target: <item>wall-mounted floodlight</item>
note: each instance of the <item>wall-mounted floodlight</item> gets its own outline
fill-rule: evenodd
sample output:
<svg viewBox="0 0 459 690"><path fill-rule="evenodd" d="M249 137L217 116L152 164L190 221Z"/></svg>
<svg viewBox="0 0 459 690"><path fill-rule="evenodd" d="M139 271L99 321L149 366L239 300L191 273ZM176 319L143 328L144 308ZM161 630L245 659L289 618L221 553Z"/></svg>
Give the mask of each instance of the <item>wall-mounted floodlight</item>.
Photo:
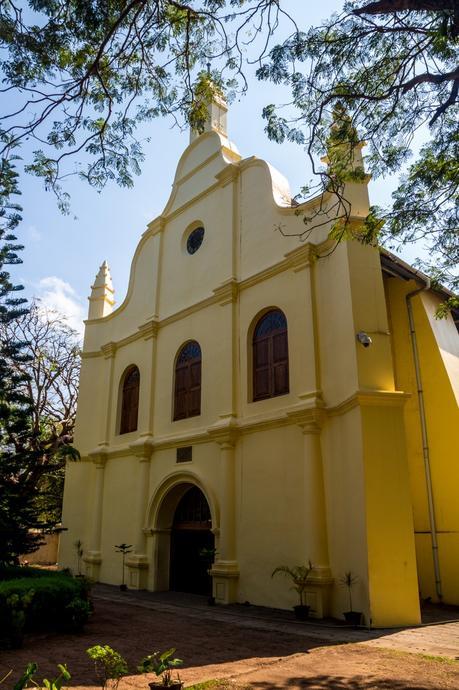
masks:
<svg viewBox="0 0 459 690"><path fill-rule="evenodd" d="M372 340L370 336L366 333L363 331L359 331L356 335L357 340L363 345L363 347L367 348L372 344Z"/></svg>

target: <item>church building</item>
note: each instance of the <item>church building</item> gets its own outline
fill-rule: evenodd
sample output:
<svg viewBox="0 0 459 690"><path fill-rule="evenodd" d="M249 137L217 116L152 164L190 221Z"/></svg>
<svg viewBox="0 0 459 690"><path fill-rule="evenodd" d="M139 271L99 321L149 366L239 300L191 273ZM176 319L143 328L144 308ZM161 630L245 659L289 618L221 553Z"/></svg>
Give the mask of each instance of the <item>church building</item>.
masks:
<svg viewBox="0 0 459 690"><path fill-rule="evenodd" d="M287 609L299 603L288 579L271 575L276 567L313 564L305 595L313 617L341 617L349 608L347 588L341 584L345 573L353 573L352 600L366 624L375 627L417 624L420 620L420 600L429 598L459 605L459 407L459 337L454 318L436 319L436 309L449 292L431 286L427 277L386 251L351 240L334 245L329 236L332 222L312 225L306 241L301 241L304 214L331 203L324 195L299 206L292 199L287 181L266 162L254 156L243 158L227 137L226 104L216 95L203 134L194 133L179 162L167 206L141 236L133 258L127 296L115 310L109 266L104 261L92 287L85 331L75 443L82 460L67 465L59 564L77 570L75 542L82 541L84 570L93 580L119 585L122 560L114 545L132 544L126 563L128 588L156 591L173 590L214 596L217 605L238 602ZM346 184L346 197L352 204L351 221L357 228L369 211L367 179ZM360 148L354 156L362 164Z"/></svg>

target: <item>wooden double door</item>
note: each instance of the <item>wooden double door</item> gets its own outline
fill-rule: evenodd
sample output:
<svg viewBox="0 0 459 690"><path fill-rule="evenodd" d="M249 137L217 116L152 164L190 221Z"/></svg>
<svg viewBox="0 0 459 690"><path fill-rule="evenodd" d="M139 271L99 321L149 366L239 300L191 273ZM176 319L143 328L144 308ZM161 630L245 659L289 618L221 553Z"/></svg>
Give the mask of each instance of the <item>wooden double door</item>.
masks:
<svg viewBox="0 0 459 690"><path fill-rule="evenodd" d="M169 588L173 591L192 593L210 596L212 584L208 571L210 566L210 556L214 548L214 536L211 530L212 525L209 507L205 497L198 487L191 487L180 500L176 509L171 534L170 559L170 577Z"/></svg>

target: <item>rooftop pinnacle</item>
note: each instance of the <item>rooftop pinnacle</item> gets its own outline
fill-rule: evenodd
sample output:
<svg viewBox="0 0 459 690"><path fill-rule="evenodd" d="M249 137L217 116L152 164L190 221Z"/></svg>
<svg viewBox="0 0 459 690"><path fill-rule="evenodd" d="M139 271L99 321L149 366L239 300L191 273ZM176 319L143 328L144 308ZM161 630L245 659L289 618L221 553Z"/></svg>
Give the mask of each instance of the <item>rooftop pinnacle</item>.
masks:
<svg viewBox="0 0 459 690"><path fill-rule="evenodd" d="M93 285L91 287L91 294L89 298L89 306L88 319L90 320L104 317L112 312L114 303L114 291L109 267L107 261L104 261L100 267Z"/></svg>

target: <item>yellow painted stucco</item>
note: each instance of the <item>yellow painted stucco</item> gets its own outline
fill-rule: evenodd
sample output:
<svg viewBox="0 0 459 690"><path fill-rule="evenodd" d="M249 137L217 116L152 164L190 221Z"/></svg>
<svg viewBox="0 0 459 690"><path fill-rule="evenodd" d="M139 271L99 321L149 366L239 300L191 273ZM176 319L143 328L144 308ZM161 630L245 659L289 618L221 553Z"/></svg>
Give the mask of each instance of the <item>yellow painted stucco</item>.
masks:
<svg viewBox="0 0 459 690"><path fill-rule="evenodd" d="M109 270L104 263L93 286L85 335L75 442L82 460L67 466L60 564L76 568L75 540L83 541L86 573L100 581L115 584L120 582L120 559L113 546L125 541L136 548L128 558L129 586L168 589L170 533L175 507L188 486L201 488L209 505L217 552L212 574L217 603L237 601L287 609L297 602L286 580L270 577L275 566L306 564L310 559L315 568L306 597L317 615L341 616L348 608L346 591L338 582L347 570L359 577L353 591L354 608L363 612L366 623L376 627L419 623L418 578L422 595L432 595L431 562L424 532L428 528L419 448L416 392L407 332L404 294L411 286L400 278L383 278L378 249L353 242L342 243L330 253L329 225L312 229L306 243L296 236L304 230L303 219L296 214L285 178L256 157L242 159L222 129L222 104L214 103L205 133L194 137L179 161L171 195L162 214L149 224L135 251L126 299L113 311ZM450 374L457 375L457 336L433 321L431 293L414 299L429 403L428 410L439 526L446 531L440 536L445 598L459 603L457 534L459 513L453 498L459 470L452 434L459 417ZM272 306L283 310L288 324L290 393L253 403L251 339L256 320ZM189 340L197 340L202 350L201 415L172 422L174 365L179 348ZM124 371L135 363L141 378L137 431L119 435L120 387ZM364 217L369 207L366 183L348 188L354 218ZM204 243L194 255L186 252L186 240L193 227L205 227ZM192 462L176 463L176 448L192 445ZM365 349L355 338L360 330L370 335L373 344Z"/></svg>
<svg viewBox="0 0 459 690"><path fill-rule="evenodd" d="M459 426L458 390L459 384L459 340L452 318L438 319L435 314L442 298L430 291L413 296L413 309L421 371L421 382L424 398L434 509L436 519L441 586L444 602L459 604L459 504L457 500L457 489L459 485L459 451L456 437ZM391 325L396 381L398 387L412 392L404 411L417 558L420 595L424 599L438 600L432 558L432 541L428 505L419 411L419 403L405 298L408 293L419 288L415 281L404 281L388 278L386 282L387 301Z"/></svg>

